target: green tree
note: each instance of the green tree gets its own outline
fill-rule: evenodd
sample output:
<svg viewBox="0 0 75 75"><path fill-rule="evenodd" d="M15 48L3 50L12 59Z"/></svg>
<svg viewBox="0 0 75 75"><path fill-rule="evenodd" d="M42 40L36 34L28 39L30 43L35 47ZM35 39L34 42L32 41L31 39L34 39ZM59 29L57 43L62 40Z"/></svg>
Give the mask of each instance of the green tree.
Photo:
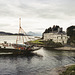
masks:
<svg viewBox="0 0 75 75"><path fill-rule="evenodd" d="M67 35L71 37L69 39L68 42L70 44L72 43L75 44L75 26L71 26L67 28Z"/></svg>

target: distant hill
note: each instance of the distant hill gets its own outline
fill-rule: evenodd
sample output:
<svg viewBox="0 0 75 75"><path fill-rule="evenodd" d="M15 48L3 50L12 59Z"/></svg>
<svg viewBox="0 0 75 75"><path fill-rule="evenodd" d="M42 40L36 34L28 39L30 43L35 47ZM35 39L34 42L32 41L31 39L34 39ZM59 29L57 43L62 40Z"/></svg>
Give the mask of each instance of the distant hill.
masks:
<svg viewBox="0 0 75 75"><path fill-rule="evenodd" d="M13 34L15 33L12 33L0 31L0 35L18 35L17 33ZM25 34L18 34L20 35L24 35Z"/></svg>
<svg viewBox="0 0 75 75"><path fill-rule="evenodd" d="M0 35L13 35L13 33L11 33L0 31Z"/></svg>
<svg viewBox="0 0 75 75"><path fill-rule="evenodd" d="M31 31L27 33L28 35L35 36L41 36L41 33L37 32L33 32Z"/></svg>
<svg viewBox="0 0 75 75"><path fill-rule="evenodd" d="M18 33L13 33L0 31L0 35L18 35ZM30 31L30 32L27 33L27 35L32 36L41 36L41 33L35 33ZM19 35L25 35L21 33L20 33Z"/></svg>

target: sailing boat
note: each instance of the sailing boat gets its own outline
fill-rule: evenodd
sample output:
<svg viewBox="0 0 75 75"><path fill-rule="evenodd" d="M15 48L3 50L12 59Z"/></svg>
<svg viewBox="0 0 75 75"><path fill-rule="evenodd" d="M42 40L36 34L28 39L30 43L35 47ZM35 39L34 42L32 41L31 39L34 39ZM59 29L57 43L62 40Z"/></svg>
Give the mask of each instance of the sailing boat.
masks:
<svg viewBox="0 0 75 75"><path fill-rule="evenodd" d="M19 52L29 52L34 51L40 49L40 47L36 47L32 45L29 44L27 40L27 38L30 39L31 42L31 40L27 35L26 33L21 26L21 18L19 18L19 28L18 37L17 35L16 43L14 44L9 43L5 42L1 44L0 44L1 45L4 47L2 49L0 45L0 49L0 51L5 52L14 52L12 53ZM22 43L21 44L17 42L21 40L22 40ZM25 44L24 39L25 38L27 42ZM22 34L24 35L19 35Z"/></svg>
<svg viewBox="0 0 75 75"><path fill-rule="evenodd" d="M12 45L15 49L27 51L32 51L40 49L39 47L34 47L34 46L29 44L27 40L28 38L31 42L31 40L26 33L21 26L21 18L19 18L19 30L18 35L16 40L16 44L12 44ZM18 40L19 41L22 40L22 44L18 44ZM24 39L24 37L27 42L25 44ZM25 34L21 36L20 35L20 34Z"/></svg>

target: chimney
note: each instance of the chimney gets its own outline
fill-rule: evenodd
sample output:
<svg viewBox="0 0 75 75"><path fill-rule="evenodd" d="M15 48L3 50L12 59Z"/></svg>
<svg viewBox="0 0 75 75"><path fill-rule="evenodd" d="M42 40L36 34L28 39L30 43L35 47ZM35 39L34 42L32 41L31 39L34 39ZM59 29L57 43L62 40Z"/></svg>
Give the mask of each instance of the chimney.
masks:
<svg viewBox="0 0 75 75"><path fill-rule="evenodd" d="M58 33L61 32L62 32L63 28L58 28Z"/></svg>

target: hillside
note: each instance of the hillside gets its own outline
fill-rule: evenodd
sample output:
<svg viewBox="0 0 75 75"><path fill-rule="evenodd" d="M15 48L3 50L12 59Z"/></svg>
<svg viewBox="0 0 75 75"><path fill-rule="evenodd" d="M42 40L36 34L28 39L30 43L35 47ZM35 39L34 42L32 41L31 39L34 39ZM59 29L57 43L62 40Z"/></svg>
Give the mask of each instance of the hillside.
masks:
<svg viewBox="0 0 75 75"><path fill-rule="evenodd" d="M13 33L7 32L0 31L0 35L18 35L17 33ZM20 35L24 35L25 34L18 34Z"/></svg>
<svg viewBox="0 0 75 75"><path fill-rule="evenodd" d="M27 35L32 36L41 36L41 33L31 32L31 31L27 33ZM13 33L0 31L0 35L18 35L17 33ZM25 35L25 34L20 33L19 35Z"/></svg>
<svg viewBox="0 0 75 75"><path fill-rule="evenodd" d="M37 32L33 32L31 31L27 33L28 35L35 36L41 36L41 33Z"/></svg>

